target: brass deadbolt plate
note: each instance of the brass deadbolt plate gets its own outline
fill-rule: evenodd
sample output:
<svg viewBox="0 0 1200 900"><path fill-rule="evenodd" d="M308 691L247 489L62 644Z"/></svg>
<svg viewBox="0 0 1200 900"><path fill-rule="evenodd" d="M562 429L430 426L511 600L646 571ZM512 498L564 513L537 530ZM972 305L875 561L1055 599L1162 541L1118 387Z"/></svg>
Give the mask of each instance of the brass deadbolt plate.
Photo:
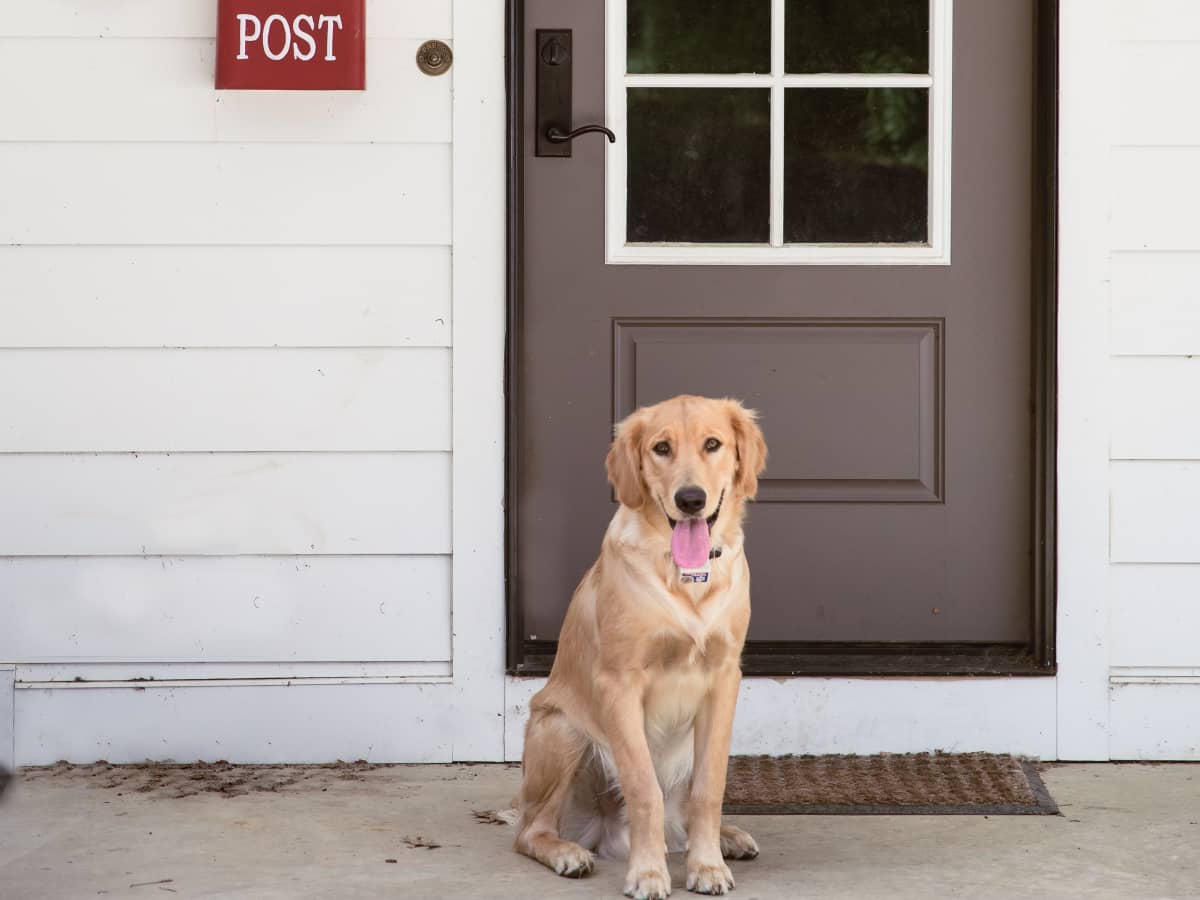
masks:
<svg viewBox="0 0 1200 900"><path fill-rule="evenodd" d="M418 50L416 58L418 67L423 73L433 76L442 75L450 69L453 61L453 55L450 47L444 42L437 40L430 40L422 44Z"/></svg>

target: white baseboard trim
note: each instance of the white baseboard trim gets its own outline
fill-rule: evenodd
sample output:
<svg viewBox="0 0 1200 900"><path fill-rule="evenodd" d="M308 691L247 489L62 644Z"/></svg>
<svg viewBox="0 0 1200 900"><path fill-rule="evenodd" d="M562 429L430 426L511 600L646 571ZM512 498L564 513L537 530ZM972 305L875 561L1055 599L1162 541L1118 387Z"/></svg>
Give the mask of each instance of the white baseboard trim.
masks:
<svg viewBox="0 0 1200 900"><path fill-rule="evenodd" d="M16 710L6 720L13 723L16 766L47 765L63 759L79 764L103 759L113 763L137 763L150 760L184 762L225 760L240 763L317 763L362 759L372 762L451 762L454 688L451 683L324 684L265 685L245 682L218 686L94 687L87 690L35 687L14 691L0 670L0 717L7 697ZM4 736L4 718L0 718L0 742Z"/></svg>
<svg viewBox="0 0 1200 900"><path fill-rule="evenodd" d="M1056 678L952 678L948 679L747 678L743 681L735 720L732 751L738 754L846 754L901 753L943 750L949 752L1002 752L1053 760L1056 752ZM509 760L520 760L529 699L545 683L544 679L507 678L505 752Z"/></svg>

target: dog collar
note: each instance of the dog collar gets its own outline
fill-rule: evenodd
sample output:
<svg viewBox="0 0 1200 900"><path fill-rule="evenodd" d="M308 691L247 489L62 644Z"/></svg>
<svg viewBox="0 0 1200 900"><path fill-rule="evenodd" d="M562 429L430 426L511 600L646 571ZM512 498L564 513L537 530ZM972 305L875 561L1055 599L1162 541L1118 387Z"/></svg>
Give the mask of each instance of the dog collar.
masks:
<svg viewBox="0 0 1200 900"><path fill-rule="evenodd" d="M724 547L712 547L708 554L708 559L710 560L722 557ZM671 558L671 554L669 551L663 555L667 558Z"/></svg>

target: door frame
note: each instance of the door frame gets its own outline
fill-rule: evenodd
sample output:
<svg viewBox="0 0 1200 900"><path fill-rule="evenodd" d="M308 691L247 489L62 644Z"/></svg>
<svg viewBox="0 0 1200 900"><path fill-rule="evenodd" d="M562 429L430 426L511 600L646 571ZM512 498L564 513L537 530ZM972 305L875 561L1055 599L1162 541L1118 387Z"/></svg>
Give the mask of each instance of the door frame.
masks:
<svg viewBox="0 0 1200 900"><path fill-rule="evenodd" d="M1031 232L1032 410L1034 425L1030 454L1033 467L1031 633L1022 643L867 642L830 644L826 642L753 642L743 655L742 666L746 675L781 676L877 676L1054 675L1056 671L1056 549L1057 369L1059 0L1033 0L1035 6L1032 212ZM538 676L550 672L556 641L525 640L517 579L518 501L521 475L518 454L522 406L520 385L524 263L523 210L525 0L506 0L506 83L507 141L505 403L505 536L506 668L509 675Z"/></svg>

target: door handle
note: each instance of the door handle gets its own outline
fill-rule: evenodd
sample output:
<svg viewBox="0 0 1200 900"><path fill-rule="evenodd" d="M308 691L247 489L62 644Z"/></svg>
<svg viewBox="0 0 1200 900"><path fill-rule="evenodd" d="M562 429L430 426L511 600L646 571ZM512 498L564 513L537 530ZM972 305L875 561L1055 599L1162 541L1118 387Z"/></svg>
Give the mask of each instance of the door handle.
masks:
<svg viewBox="0 0 1200 900"><path fill-rule="evenodd" d="M603 125L595 124L590 124L575 128L567 132L556 126L550 126L547 130L546 139L555 144L568 143L584 133L600 133L605 135L610 143L616 143L616 136L614 132Z"/></svg>
<svg viewBox="0 0 1200 900"><path fill-rule="evenodd" d="M615 143L616 135L602 124L590 124L573 128L572 87L573 63L572 29L538 29L536 33L536 61L535 156L540 157L572 157L572 140L580 135L595 132L604 134L610 143Z"/></svg>

